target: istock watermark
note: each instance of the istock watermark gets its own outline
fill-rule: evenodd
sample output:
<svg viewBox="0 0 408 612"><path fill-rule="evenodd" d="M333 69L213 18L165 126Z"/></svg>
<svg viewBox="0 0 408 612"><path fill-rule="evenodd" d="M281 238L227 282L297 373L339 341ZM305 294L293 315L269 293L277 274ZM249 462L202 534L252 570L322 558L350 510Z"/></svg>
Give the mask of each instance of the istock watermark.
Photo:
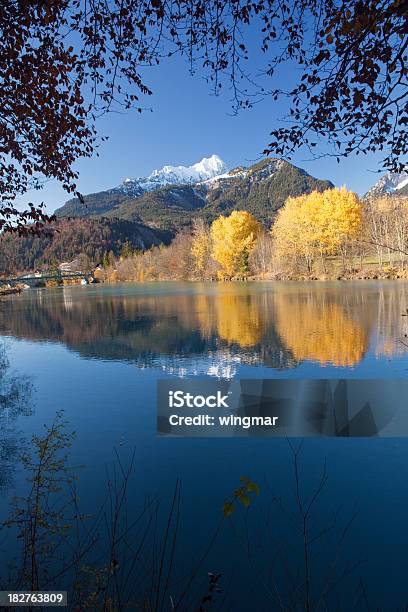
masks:
<svg viewBox="0 0 408 612"><path fill-rule="evenodd" d="M218 390L215 395L194 395L191 393L186 393L182 390L177 390L175 391L171 390L168 392L169 406L171 408L181 408L185 407L193 408L191 407L200 408L204 407L213 408L228 408L227 400L231 392L226 395L222 395L222 392Z"/></svg>
<svg viewBox="0 0 408 612"><path fill-rule="evenodd" d="M157 430L159 435L197 437L283 436L288 437L326 436L333 437L393 437L408 436L408 379L402 379L273 379L245 379L221 380L192 378L188 379L164 379L157 382Z"/></svg>

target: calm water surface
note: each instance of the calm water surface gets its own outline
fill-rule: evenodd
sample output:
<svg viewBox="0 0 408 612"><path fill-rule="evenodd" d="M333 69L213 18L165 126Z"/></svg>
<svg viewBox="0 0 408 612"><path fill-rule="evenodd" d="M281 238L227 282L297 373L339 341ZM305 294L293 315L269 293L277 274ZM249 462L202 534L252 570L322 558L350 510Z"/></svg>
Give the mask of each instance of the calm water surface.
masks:
<svg viewBox="0 0 408 612"><path fill-rule="evenodd" d="M115 446L125 458L136 448L135 486L131 495L135 507L144 495L170 495L177 476L182 479L183 497L181 548L185 559L196 554L217 522L223 500L236 488L243 473L261 484L261 496L250 510L261 537L254 536L254 552L248 555L238 529L229 525L207 558L205 570L223 571L234 610L271 609L263 570L277 548L280 535L294 546L287 554L294 569L298 561L297 534L278 508L268 515L270 501L279 496L295 512L291 456L287 441L275 439L173 439L156 437L155 380L164 377L310 377L405 378L408 374L408 348L403 344L408 318L401 316L408 306L408 282L360 282L342 283L279 283L217 284L169 283L74 287L28 291L0 302L0 332L7 350L13 376L29 377L35 389L32 405L12 414L3 428L0 457L5 499L18 487L22 477L12 451L18 443L51 422L57 410L63 409L71 427L78 433L72 452L75 462L87 465L81 477L83 503L91 509L104 490L105 466L111 463ZM357 582L363 580L370 604L381 610L403 610L408 601L406 586L406 552L408 548L408 442L404 439L316 439L305 442L301 457L303 484L306 496L318 482L325 458L330 480L316 507L315 525L316 533L338 514L345 524L357 507L357 516L339 553L343 563L358 564L351 577L345 578L341 593L347 603L335 598L330 609L361 609L361 599L353 599ZM315 559L317 575L333 552L331 535Z"/></svg>

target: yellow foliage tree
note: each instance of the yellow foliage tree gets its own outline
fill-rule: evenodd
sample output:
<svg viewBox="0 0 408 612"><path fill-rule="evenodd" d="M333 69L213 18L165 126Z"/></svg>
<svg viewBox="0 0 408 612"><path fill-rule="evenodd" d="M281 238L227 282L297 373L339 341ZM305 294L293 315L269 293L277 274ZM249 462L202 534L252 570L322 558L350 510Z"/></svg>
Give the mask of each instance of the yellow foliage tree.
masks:
<svg viewBox="0 0 408 612"><path fill-rule="evenodd" d="M311 271L315 253L314 232L311 226L306 209L306 196L301 196L296 198L288 198L284 206L279 212L272 229L272 235L274 239L277 254L279 258L287 262L292 261L295 265L300 261L305 263L309 272Z"/></svg>
<svg viewBox="0 0 408 612"><path fill-rule="evenodd" d="M213 246L212 251L212 257L221 267L220 275L229 277L230 278L239 273L246 274L248 270L248 259L257 238L261 232L261 225L248 211L234 211L227 217L221 216L212 223L211 230L211 234Z"/></svg>
<svg viewBox="0 0 408 612"><path fill-rule="evenodd" d="M211 254L212 249L210 228L205 223L203 219L194 220L193 229L193 236L191 250L194 259L196 272L201 277L205 276L205 271L207 270Z"/></svg>
<svg viewBox="0 0 408 612"><path fill-rule="evenodd" d="M308 271L312 270L313 262L318 255L323 256L341 252L347 243L358 235L362 226L362 207L357 195L343 187L330 189L320 192L315 191L310 194L288 199L279 214L272 230L278 252L282 256L297 259L303 259L306 263Z"/></svg>
<svg viewBox="0 0 408 612"><path fill-rule="evenodd" d="M318 225L320 229L318 236L319 243L323 246L325 253L330 254L336 253L344 244L357 236L361 230L362 224L362 208L358 195L344 187L327 190L322 193L322 202L318 199L320 205L318 205L319 212L318 221Z"/></svg>

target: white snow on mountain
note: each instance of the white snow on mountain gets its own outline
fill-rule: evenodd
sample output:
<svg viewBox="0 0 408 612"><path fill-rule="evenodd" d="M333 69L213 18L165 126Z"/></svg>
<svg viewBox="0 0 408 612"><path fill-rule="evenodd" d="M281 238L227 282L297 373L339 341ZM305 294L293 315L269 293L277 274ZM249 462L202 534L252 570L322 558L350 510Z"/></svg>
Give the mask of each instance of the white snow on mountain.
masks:
<svg viewBox="0 0 408 612"><path fill-rule="evenodd" d="M405 187L408 186L408 172L404 172L402 173L388 173L381 177L377 183L370 189L366 195L370 195L375 196L387 194L397 193Z"/></svg>
<svg viewBox="0 0 408 612"><path fill-rule="evenodd" d="M204 159L190 166L177 166L167 165L155 170L147 177L141 177L133 179L127 178L120 186L115 189L125 193L138 195L146 191L150 191L167 185L176 184L194 184L204 182L229 172L227 166L216 154Z"/></svg>
<svg viewBox="0 0 408 612"><path fill-rule="evenodd" d="M399 175L403 177L399 182L397 186L396 185L395 190L399 190L408 185L408 174L407 176L406 174L404 179L404 175Z"/></svg>

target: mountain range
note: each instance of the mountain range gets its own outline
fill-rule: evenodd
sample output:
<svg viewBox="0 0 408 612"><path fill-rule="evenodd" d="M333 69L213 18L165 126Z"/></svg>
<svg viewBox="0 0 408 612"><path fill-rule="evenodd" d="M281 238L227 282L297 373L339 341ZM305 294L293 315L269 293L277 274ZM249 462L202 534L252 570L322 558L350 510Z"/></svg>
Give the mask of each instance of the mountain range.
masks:
<svg viewBox="0 0 408 612"><path fill-rule="evenodd" d="M264 159L249 167L239 167L229 171L225 163L215 154L191 166L166 166L153 172L149 176L126 180L119 186L109 190L85 196L83 203L78 199L72 199L56 211L57 217L103 217L124 219L141 223L174 233L189 225L195 217L202 217L210 222L221 214L227 214L234 210L244 209L255 215L265 226L269 226L275 213L289 196L295 196L315 190L321 191L333 186L331 181L316 179L303 170L283 160L272 158Z"/></svg>

